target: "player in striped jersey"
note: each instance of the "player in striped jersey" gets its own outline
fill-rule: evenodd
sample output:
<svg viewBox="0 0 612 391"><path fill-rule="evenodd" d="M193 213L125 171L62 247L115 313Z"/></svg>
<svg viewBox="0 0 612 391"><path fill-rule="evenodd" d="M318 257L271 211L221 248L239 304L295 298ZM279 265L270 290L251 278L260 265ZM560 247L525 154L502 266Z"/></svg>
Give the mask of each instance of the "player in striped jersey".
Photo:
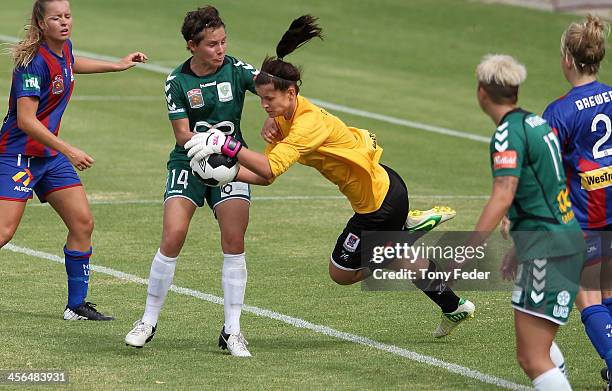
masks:
<svg viewBox="0 0 612 391"><path fill-rule="evenodd" d="M94 162L92 157L58 137L61 119L70 99L74 84L74 73L95 73L121 71L147 60L143 53L133 53L115 63L73 56L70 35L72 28L72 18L69 0L35 0L26 38L12 47L11 51L15 65L9 102L9 108L0 132L0 249L11 240L18 226L25 209L26 202L36 193L41 202L49 202L68 227L68 235L64 249L66 270L68 277L68 302L64 312L64 320L112 320L97 311L94 304L85 301L87 295L89 276L89 259L92 253L91 240L93 221L88 202L79 178L73 166L82 171L92 166Z"/></svg>
<svg viewBox="0 0 612 391"><path fill-rule="evenodd" d="M605 54L606 38L609 33L609 26L596 17L588 16L585 22L571 24L561 37L561 68L566 79L573 88L565 95L549 105L543 115L557 135L562 149L563 161L570 191L570 198L577 219L586 235L587 247L587 260L582 274L581 289L576 300L586 332L598 353L605 361L608 368L612 367L612 234L612 143L609 139L612 132L612 87L597 81L597 74Z"/></svg>
<svg viewBox="0 0 612 391"><path fill-rule="evenodd" d="M190 157L200 159L212 153L220 153L237 158L241 165L237 180L259 185L268 185L297 162L315 168L327 179L336 185L349 201L355 213L349 220L337 240L328 264L330 277L338 284L348 285L360 282L372 274L373 270L381 267L374 262L362 263L362 231L399 231L405 228L409 205L407 188L401 177L392 169L379 163L382 152L375 135L365 130L346 126L342 121L300 95L301 75L298 68L282 59L315 36L321 38L321 30L313 16L305 15L293 21L277 46L277 58L266 58L255 83L262 107L274 120L281 137L268 146L264 155L242 146L239 140L218 131L196 134L185 145ZM432 335L438 338L447 336L460 324L474 316L475 307L473 303L456 295L442 278L424 278L415 280L415 285L440 307L442 321ZM427 259L418 259L401 265L405 269L426 270L434 275L438 267ZM453 210L446 209L432 225L437 225L455 214Z"/></svg>

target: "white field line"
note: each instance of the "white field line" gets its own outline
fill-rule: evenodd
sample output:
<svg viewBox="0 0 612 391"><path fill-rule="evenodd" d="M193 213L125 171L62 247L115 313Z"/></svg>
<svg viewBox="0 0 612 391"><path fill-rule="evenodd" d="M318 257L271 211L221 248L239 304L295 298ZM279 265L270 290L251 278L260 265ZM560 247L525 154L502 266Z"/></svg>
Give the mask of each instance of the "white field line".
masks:
<svg viewBox="0 0 612 391"><path fill-rule="evenodd" d="M321 195L319 196L262 196L252 197L252 201L278 201L285 200L289 201L330 200L342 200L347 198L343 196L329 195L330 196ZM119 199L99 200L93 199L89 200L89 205L124 205L135 204L158 205L162 205L163 201L161 198L156 200L152 199L127 199L123 200ZM456 199L477 200L484 200L490 197L487 195L410 195L409 199L431 199L452 200ZM46 203L31 203L30 206L44 206L49 205Z"/></svg>
<svg viewBox="0 0 612 391"><path fill-rule="evenodd" d="M365 337L336 330L327 326L314 324L305 320L285 315L274 311L253 306L244 305L243 311L251 313L255 315L280 321L296 327L313 331L320 334L380 350L424 364L444 369L450 372L503 388L513 390L531 390L531 388L465 367L395 346L379 342ZM141 285L148 285L148 280L110 268L98 265L92 265L91 269L98 272ZM64 264L64 259L56 255L38 251L28 248L16 246L9 243L3 247L7 250ZM179 294L222 305L224 300L220 297L191 289L172 285L170 290Z"/></svg>
<svg viewBox="0 0 612 391"><path fill-rule="evenodd" d="M106 102L110 102L135 101L137 102L142 101L150 102L148 101L164 103L165 106L165 100L162 95L156 96L133 96L111 95L74 95L71 99L71 101L83 101ZM254 100L258 99L254 96L250 95L245 98L245 100ZM0 96L0 100L8 100L10 96Z"/></svg>
<svg viewBox="0 0 612 391"><path fill-rule="evenodd" d="M431 125L380 114L353 108L316 99L309 99L314 103L327 109L340 112L393 124L454 137L467 139L479 142L486 143L490 143L490 138L472 133ZM167 75L174 69L151 63L137 65L138 68ZM85 51L75 50L74 54L80 56L109 61L116 61L120 58L102 55ZM17 37L4 35L0 35L0 41L12 43L20 41Z"/></svg>

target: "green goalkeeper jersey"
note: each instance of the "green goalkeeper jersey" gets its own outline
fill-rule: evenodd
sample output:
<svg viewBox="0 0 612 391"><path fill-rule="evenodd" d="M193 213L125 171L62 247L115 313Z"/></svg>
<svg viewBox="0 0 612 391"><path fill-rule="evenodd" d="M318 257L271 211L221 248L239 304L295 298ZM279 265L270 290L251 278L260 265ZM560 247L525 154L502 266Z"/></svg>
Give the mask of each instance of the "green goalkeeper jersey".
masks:
<svg viewBox="0 0 612 391"><path fill-rule="evenodd" d="M572 209L567 188L558 139L545 120L538 116L517 108L505 115L491 140L490 147L490 158L493 176L513 176L519 179L513 203L507 213L511 223L511 233L515 242L518 256L523 260L567 255L579 253L584 250L584 241Z"/></svg>
<svg viewBox="0 0 612 391"><path fill-rule="evenodd" d="M200 77L194 74L190 67L191 58L176 68L167 78L165 88L169 120L175 120L188 118L190 127L193 132L205 132L212 126L224 121L230 121L233 125L233 130L228 126L223 126L218 129L244 142L240 126L241 117L245 96L247 90L255 93L254 77L259 73L254 67L226 54L223 64L215 73ZM176 145L172 155L187 154L183 147Z"/></svg>

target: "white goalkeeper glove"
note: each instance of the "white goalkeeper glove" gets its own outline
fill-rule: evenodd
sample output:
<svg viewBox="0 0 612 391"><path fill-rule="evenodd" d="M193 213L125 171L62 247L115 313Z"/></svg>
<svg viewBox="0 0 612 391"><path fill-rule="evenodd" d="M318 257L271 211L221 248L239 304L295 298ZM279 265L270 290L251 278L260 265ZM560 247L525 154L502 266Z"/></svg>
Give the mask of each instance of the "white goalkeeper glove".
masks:
<svg viewBox="0 0 612 391"><path fill-rule="evenodd" d="M194 134L190 140L183 147L188 150L187 155L190 158L197 160L201 160L212 154L221 153L232 158L236 156L242 147L241 142L230 136L227 136L221 131L215 129L208 132Z"/></svg>

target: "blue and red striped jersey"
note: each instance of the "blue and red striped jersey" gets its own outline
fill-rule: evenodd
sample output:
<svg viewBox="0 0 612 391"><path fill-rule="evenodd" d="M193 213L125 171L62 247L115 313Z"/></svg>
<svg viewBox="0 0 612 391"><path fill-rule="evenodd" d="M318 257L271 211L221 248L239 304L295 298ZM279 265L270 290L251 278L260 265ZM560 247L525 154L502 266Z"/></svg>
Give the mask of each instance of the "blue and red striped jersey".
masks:
<svg viewBox="0 0 612 391"><path fill-rule="evenodd" d="M585 85L575 87L564 96L549 105L543 115L557 135L560 142L570 195L576 218L583 229L601 228L612 224L612 139L612 87L595 81Z"/></svg>
<svg viewBox="0 0 612 391"><path fill-rule="evenodd" d="M40 157L56 156L58 152L49 148L30 137L17 126L17 99L28 96L39 98L39 104L36 116L53 134L58 135L62 116L70 99L74 85L74 78L72 70L74 60L71 41L67 40L63 48L63 57L59 56L49 49L45 43L42 44L34 58L28 66L15 68L13 72L8 112L0 131L0 154L7 155L24 155Z"/></svg>

